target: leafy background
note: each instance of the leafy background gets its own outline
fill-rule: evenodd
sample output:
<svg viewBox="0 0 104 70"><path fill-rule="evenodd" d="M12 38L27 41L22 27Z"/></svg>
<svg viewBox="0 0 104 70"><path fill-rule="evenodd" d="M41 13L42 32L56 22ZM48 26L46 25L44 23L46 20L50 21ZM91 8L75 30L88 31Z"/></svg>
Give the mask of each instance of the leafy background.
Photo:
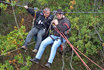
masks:
<svg viewBox="0 0 104 70"><path fill-rule="evenodd" d="M7 53L9 53L0 57L0 70L41 70L45 70L47 69L43 67L30 62L29 59L34 57L34 53L31 52L34 46L34 44L29 45L29 50L25 52L26 51L21 50L21 49L14 52L12 53L8 51L10 51L18 48L23 45L24 39L25 39L28 32L31 28L32 24L31 25L33 17L22 7L16 7L15 4L23 6L25 5L29 5L29 7L38 7L38 9L42 9L46 7L52 8L51 9L51 11L58 10L56 9L61 9L66 12L99 12L97 13L65 13L65 16L68 17L72 25L71 31L71 35L69 39L70 42L82 52L97 63L98 64L104 68L104 15L103 15L104 13L100 13L100 12L104 12L104 0L12 0L14 1L7 0L3 0L10 3L11 2L14 7L14 10L16 15L17 21L19 25L19 30L15 22L15 21L11 5L2 3L0 3L0 7L1 11L0 16L0 53L1 55ZM57 53L54 61L50 70L61 70L62 66L62 56L58 53ZM73 66L74 70L86 70L79 58L74 54L71 65ZM71 55L71 50L70 50L66 52L64 57L65 65L64 70L72 70L70 65L71 59L70 61ZM49 55L50 49L50 47L48 47L45 52L41 60L41 64L44 65L47 61ZM88 65L91 69L92 70L100 70L97 66L88 61L87 59L82 56L83 59ZM69 45L66 45L70 48L67 49L71 49ZM32 41L34 41L33 39Z"/></svg>

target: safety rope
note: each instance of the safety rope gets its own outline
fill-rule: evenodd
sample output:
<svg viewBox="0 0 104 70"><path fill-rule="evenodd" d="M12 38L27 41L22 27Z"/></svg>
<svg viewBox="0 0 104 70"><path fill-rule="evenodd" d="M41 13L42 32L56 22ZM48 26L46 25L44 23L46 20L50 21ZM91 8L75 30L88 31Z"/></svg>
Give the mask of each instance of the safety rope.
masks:
<svg viewBox="0 0 104 70"><path fill-rule="evenodd" d="M88 66L83 60L81 57L74 48L72 44L69 42L67 38L62 35L64 34L61 34L59 30L56 28L55 29L66 41L70 46L72 49L76 54L85 66L87 70L91 70Z"/></svg>
<svg viewBox="0 0 104 70"><path fill-rule="evenodd" d="M73 13L78 14L76 13L81 14L81 13L84 14L92 14L90 13L99 14L103 14L104 12L62 12L64 13L68 13L69 14ZM0 3L10 4L12 4L4 1L0 1ZM25 6L18 5L14 5L19 7L23 7ZM34 9L34 8L29 7L29 8ZM50 11L53 13L54 13L54 11Z"/></svg>
<svg viewBox="0 0 104 70"><path fill-rule="evenodd" d="M104 70L103 68L93 61L88 57L76 48L74 46L75 49L85 57L90 61L100 68L100 69Z"/></svg>
<svg viewBox="0 0 104 70"><path fill-rule="evenodd" d="M8 52L0 55L0 57L8 54L16 51L22 49L22 47L15 49ZM34 43L36 42L30 42L32 43L28 44L28 46L33 44Z"/></svg>
<svg viewBox="0 0 104 70"><path fill-rule="evenodd" d="M11 53L18 50L22 48L22 47L19 48L6 53L0 55L0 57Z"/></svg>
<svg viewBox="0 0 104 70"><path fill-rule="evenodd" d="M11 53L21 49L23 48L21 47L19 48L18 48L8 52L1 55L0 56L0 57L8 54L12 54ZM32 43L26 45L30 45L36 42L32 42ZM42 64L41 66L43 67Z"/></svg>
<svg viewBox="0 0 104 70"><path fill-rule="evenodd" d="M76 50L84 56L90 61L100 68L100 69L104 70L104 69L92 60L80 51L76 48L73 46ZM63 34L64 37L68 40L66 36Z"/></svg>
<svg viewBox="0 0 104 70"><path fill-rule="evenodd" d="M56 30L67 42L69 44L73 51L77 54L78 57L80 57L79 54L77 53L77 51L82 54L82 55L85 56L88 60L95 64L96 66L98 66L101 70L104 70L103 68L96 63L85 55L85 54L82 53L81 51L80 51L76 48L69 41L66 36L64 35L64 33L62 33L56 28ZM83 63L86 66L86 68L88 68L88 70L89 70L89 67L86 64L85 62L83 62L82 58L80 58ZM76 51L76 50L78 50ZM75 49L76 49L76 50Z"/></svg>

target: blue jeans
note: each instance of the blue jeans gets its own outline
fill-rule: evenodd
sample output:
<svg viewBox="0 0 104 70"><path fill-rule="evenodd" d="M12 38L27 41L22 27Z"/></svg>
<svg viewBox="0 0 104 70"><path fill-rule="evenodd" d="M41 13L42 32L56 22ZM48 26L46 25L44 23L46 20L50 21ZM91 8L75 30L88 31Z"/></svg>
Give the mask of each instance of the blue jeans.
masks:
<svg viewBox="0 0 104 70"><path fill-rule="evenodd" d="M53 44L51 48L51 53L50 53L50 56L48 60L49 63L52 63L55 56L58 47L62 44L61 40L59 36L54 36L54 35L51 35L51 37L50 36L48 37L46 39L42 41L40 47L36 55L35 58L37 58L37 59L41 59L42 54L43 55L43 53L46 47L47 47L48 45ZM54 39L56 39L55 41L52 40L52 38ZM63 39L63 42L65 42L65 40ZM59 38L58 40L57 38ZM53 37L51 38L51 37Z"/></svg>
<svg viewBox="0 0 104 70"><path fill-rule="evenodd" d="M35 48L33 48L38 50L42 40L42 38L45 34L45 29L39 29L35 27L31 29L26 38L24 45L25 46L27 47L27 44L30 43L30 42L33 36L34 37L36 34L37 36L37 40L35 46Z"/></svg>

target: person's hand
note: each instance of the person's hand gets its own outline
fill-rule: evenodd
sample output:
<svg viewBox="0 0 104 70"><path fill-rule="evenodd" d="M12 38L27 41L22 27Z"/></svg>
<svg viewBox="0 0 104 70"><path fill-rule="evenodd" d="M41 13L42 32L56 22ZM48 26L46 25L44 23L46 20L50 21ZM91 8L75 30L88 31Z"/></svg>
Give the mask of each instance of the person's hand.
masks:
<svg viewBox="0 0 104 70"><path fill-rule="evenodd" d="M26 6L23 7L27 9L28 9L28 8L27 4Z"/></svg>
<svg viewBox="0 0 104 70"><path fill-rule="evenodd" d="M58 20L56 19L55 18L52 22L52 24L56 26L57 24L58 26Z"/></svg>

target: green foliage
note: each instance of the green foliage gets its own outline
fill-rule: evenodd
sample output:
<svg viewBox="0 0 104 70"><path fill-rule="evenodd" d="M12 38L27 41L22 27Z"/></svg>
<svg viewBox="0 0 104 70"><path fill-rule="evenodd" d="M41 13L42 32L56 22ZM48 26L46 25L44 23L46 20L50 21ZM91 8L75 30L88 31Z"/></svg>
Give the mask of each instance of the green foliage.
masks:
<svg viewBox="0 0 104 70"><path fill-rule="evenodd" d="M47 4L47 0L42 1L44 0L38 0L38 2L42 5Z"/></svg>
<svg viewBox="0 0 104 70"><path fill-rule="evenodd" d="M98 25L100 21L101 20L97 18L92 15L88 14L89 15L80 15L79 17L75 17L75 18L70 17L70 19L72 23L72 33L71 31L72 35L69 39L72 43L73 42L74 45L78 47L76 48L78 48L83 52L86 50L85 54L88 55L89 54L93 55L91 54L95 54L99 51L97 51L98 47L97 48L98 44L100 47L100 41L99 40L94 33L95 33L95 31L94 26ZM92 43L92 39L93 37L93 41ZM83 18L84 17L86 18ZM79 20L80 19L82 20ZM91 35L92 34L94 35Z"/></svg>
<svg viewBox="0 0 104 70"><path fill-rule="evenodd" d="M98 34L97 34L95 29L97 29L97 30L101 36L102 40L104 40L104 15L100 14L91 13L89 14L81 14L77 13L75 14L71 13L71 14L66 13L65 16L69 18L71 25L72 23L71 33L71 37L69 39L70 42L77 48L86 55L91 58L96 57L98 57L95 55L99 55L100 56L99 52L101 51L103 47L101 45L101 41L99 39ZM15 4L24 6L25 5L29 3L29 6L33 7L35 6L41 9L48 6L52 11L58 9L62 9L63 11L70 12L95 12L93 11L99 12L103 12L104 10L103 4L97 0L95 0L96 2L89 0L56 0L36 0L38 1L30 0L20 0L20 2L17 1L17 2L13 0L12 5L13 6L15 6ZM17 26L16 28L15 26L13 31L12 31L7 35L6 36L0 35L0 53L3 54L13 49L16 49L23 44L23 38L25 38L27 34L28 33L25 33L26 30L24 26L21 26L20 31L19 33ZM17 54L19 55L16 55L12 58L16 60L17 65L17 68L19 64L20 65L19 69L22 70L29 70L32 64L29 60L31 55L27 56L26 54L24 59L24 55L20 53ZM0 64L0 70L3 70L5 68L11 68L11 70L15 70L13 69L16 68L16 66L15 64L13 68L13 61L9 61L11 62L9 64L8 61L11 59L7 59L7 63L6 61L4 64ZM18 15L26 12L25 8L15 7L15 11ZM76 62L73 64L79 63L80 59L76 56L73 56L73 62ZM0 7L5 10L7 9L7 5L5 5L2 3L1 2ZM12 22L11 20L14 19L13 16L12 16L8 14L8 15L6 19L8 19ZM84 58L83 58L86 63L88 64L89 62ZM8 20L3 21L0 21L1 23L4 22L8 22ZM102 63L98 60L96 61L100 64ZM90 67L95 68L90 64L89 63ZM27 17L26 19L27 21L29 17ZM2 17L0 19L4 20ZM1 26L3 25L1 24L0 24ZM97 59L95 58L94 58L95 60ZM102 60L104 60L103 58Z"/></svg>
<svg viewBox="0 0 104 70"><path fill-rule="evenodd" d="M21 53L20 54L14 57L14 60L15 58L18 62L19 63L23 64L23 57Z"/></svg>
<svg viewBox="0 0 104 70"><path fill-rule="evenodd" d="M0 3L0 8L4 10L8 9L7 8L7 5L5 5L2 3Z"/></svg>
<svg viewBox="0 0 104 70"><path fill-rule="evenodd" d="M13 66L11 65L10 64L8 61L5 61L5 64L0 64L0 70L6 70L4 69L9 70L14 70Z"/></svg>
<svg viewBox="0 0 104 70"><path fill-rule="evenodd" d="M12 49L15 48L15 49L18 48L18 45L22 45L23 43L23 37L21 36L25 36L28 35L24 32L25 28L24 26L20 26L22 27L18 30L15 26L15 30L11 32L6 36L4 36L0 35L0 39L1 43L0 48L1 54L3 54ZM9 44L9 45L8 46L8 44Z"/></svg>
<svg viewBox="0 0 104 70"><path fill-rule="evenodd" d="M15 6L16 5L16 1L12 1L11 4L13 6Z"/></svg>
<svg viewBox="0 0 104 70"><path fill-rule="evenodd" d="M25 66L26 67L21 67L21 69L19 70L29 70L29 68Z"/></svg>
<svg viewBox="0 0 104 70"><path fill-rule="evenodd" d="M27 63L25 64L30 67L32 64L32 62L30 62L31 57L29 56L27 56L26 59Z"/></svg>
<svg viewBox="0 0 104 70"><path fill-rule="evenodd" d="M12 49L16 49L20 46L18 45L22 45L24 41L23 42L23 37L24 37L28 34L26 33L25 32L25 27L24 26L20 26L22 27L18 30L16 26L15 26L13 31L12 31L6 36L4 36L0 35L0 45L1 43L0 47L1 55L6 53L8 52L9 57L10 56L11 56L13 55L9 52L7 51L14 50ZM0 70L4 70L6 68L8 70L14 70L14 68L17 68L18 70L18 65L16 64L18 64L22 67L19 69L24 70L29 70L29 66L30 68L32 64L29 59L32 57L28 56L24 57L26 58L26 62L24 66L24 60L23 55L25 55L20 53L17 55L15 55L13 60L9 60L9 59L5 62L6 63L2 65L1 63L0 66L1 64ZM14 67L12 66L15 65Z"/></svg>

